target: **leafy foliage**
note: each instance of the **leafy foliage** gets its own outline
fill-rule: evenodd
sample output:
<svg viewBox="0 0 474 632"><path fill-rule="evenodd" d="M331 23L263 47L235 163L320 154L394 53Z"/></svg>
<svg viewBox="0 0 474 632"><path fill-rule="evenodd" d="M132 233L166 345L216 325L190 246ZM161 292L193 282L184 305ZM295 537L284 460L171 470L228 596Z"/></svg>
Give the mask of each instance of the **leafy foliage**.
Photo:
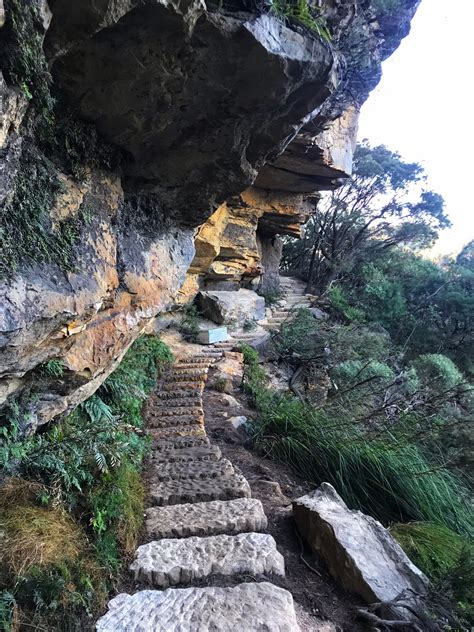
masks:
<svg viewBox="0 0 474 632"><path fill-rule="evenodd" d="M418 447L387 433L372 437L351 421L349 417L335 416L335 411L316 410L295 399L268 393L255 399L259 413L253 427L253 440L256 447L269 457L290 464L305 478L315 484L325 481L332 483L349 506L360 509L386 523L403 520L424 520L436 522L463 534L472 535L474 524L462 483L438 462L428 461Z"/></svg>
<svg viewBox="0 0 474 632"><path fill-rule="evenodd" d="M60 378L64 375L65 368L64 364L62 360L54 358L38 366L38 370L44 375L48 377L55 378Z"/></svg>
<svg viewBox="0 0 474 632"><path fill-rule="evenodd" d="M142 425L141 404L156 382L157 376L172 358L169 349L155 336L143 336L132 345L119 366L96 393L60 422L53 425L43 433L28 437L24 435L25 422L21 402L12 404L6 425L1 427L0 453L4 476L11 475L0 485L0 529L6 534L9 544L0 562L7 573L0 573L0 588L12 595L20 612L26 612L48 630L81 629L81 619L90 617L103 607L109 585L120 570L122 554L134 549L143 518L144 491L139 472L141 461L147 448L147 440L137 431Z"/></svg>
<svg viewBox="0 0 474 632"><path fill-rule="evenodd" d="M404 162L399 155L383 146L371 147L366 141L358 145L354 157L353 177L323 200L305 227L305 233L302 240L288 240L283 250L283 263L286 270L297 272L304 279L308 281L309 288L319 293L326 291L332 283L348 274L357 264L398 245L425 246L433 241L438 230L449 225L441 195L423 188L423 171L419 164Z"/></svg>
<svg viewBox="0 0 474 632"><path fill-rule="evenodd" d="M180 326L181 331L185 335L188 340L192 342L196 342L199 331L199 315L198 311L197 306L191 303L186 306L183 310L182 315Z"/></svg>
<svg viewBox="0 0 474 632"><path fill-rule="evenodd" d="M270 8L270 12L279 17L285 21L300 23L311 31L315 33L324 41L329 43L331 40L331 35L325 20L316 6L309 4L308 0L272 0Z"/></svg>

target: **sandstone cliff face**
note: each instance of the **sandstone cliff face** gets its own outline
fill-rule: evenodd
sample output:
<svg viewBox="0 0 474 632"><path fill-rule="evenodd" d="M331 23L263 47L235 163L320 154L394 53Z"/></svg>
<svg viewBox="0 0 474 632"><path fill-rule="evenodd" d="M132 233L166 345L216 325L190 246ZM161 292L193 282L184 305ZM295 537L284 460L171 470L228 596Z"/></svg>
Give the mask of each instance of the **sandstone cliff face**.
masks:
<svg viewBox="0 0 474 632"><path fill-rule="evenodd" d="M2 224L0 232L0 405L20 399L26 411L25 425L32 428L71 408L91 394L115 367L130 344L156 315L190 299L200 287L271 286L279 255L278 234L296 235L314 205L315 192L336 186L350 171L359 107L380 74L380 63L406 32L417 2L405 0L383 25L371 1L322 3L335 40L333 46L306 29L242 4L242 10L209 9L202 0L175 3L152 0L59 0L24 2L6 0L0 11L1 58L6 60L0 79L0 199ZM347 72L349 54L355 48L364 55L357 83ZM61 359L65 370L61 378L50 377L42 368L50 359Z"/></svg>

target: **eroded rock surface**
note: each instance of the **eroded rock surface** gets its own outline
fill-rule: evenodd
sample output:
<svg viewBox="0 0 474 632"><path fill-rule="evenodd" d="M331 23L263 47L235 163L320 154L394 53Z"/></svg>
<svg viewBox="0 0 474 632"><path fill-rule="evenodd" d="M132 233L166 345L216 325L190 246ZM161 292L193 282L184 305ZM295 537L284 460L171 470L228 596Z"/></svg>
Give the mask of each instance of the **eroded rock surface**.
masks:
<svg viewBox="0 0 474 632"><path fill-rule="evenodd" d="M324 559L331 573L346 589L359 595L368 603L392 601L405 591L412 591L416 594L424 595L427 589L428 581L421 571L411 562L400 546L383 526L373 518L358 511L350 510L331 485L324 482L317 490L294 501L293 506L294 517L299 531L312 550Z"/></svg>
<svg viewBox="0 0 474 632"><path fill-rule="evenodd" d="M219 324L230 323L234 322L241 323L247 320L262 320L265 316L265 302L263 297L259 296L251 290L240 289L236 292L226 291L210 291L200 292L197 298L197 302L200 312L206 317Z"/></svg>
<svg viewBox="0 0 474 632"><path fill-rule="evenodd" d="M296 234L315 205L315 192L332 187L349 174L359 108L379 78L381 60L393 51L407 31L418 0L406 0L397 11L381 12L379 3L337 0L323 5L323 15L332 33L332 45L306 29L237 3L232 10L206 7L202 0L187 2L144 0L48 0L14 4L32 9L37 38L19 38L35 46L38 78L20 77L6 67L0 82L0 213L14 198L18 182L37 177L37 166L44 167L56 188L47 204L41 202L34 220L53 241L68 235L68 265L61 260L63 243L54 251L31 258L14 221L1 237L11 250L25 245L15 267L0 261L0 405L23 398L27 432L70 410L92 394L118 363L130 344L152 321L155 316L193 298L199 289L248 286L256 287L262 272L274 270L278 249L274 241L275 234ZM0 2L1 52L9 59L19 59L18 51L4 49L13 43L15 24L8 10L13 4ZM38 378L38 366L52 359L60 359L66 368L61 380ZM25 172L24 152L32 152L34 169ZM50 71L56 106L47 103ZM91 125L76 146L77 132L86 123ZM45 143L43 116L51 125ZM34 399L27 397L33 383L37 393ZM65 143L64 125L73 132ZM100 149L104 141L109 144L103 157ZM86 155L91 146L97 149L93 156ZM41 94L27 94L35 86ZM21 216L21 198L15 211ZM40 57L43 36L45 57Z"/></svg>
<svg viewBox="0 0 474 632"><path fill-rule="evenodd" d="M131 595L123 594L117 595L109 604L109 612L97 621L97 632L138 632L144 629L152 629L156 632L181 632L185 630L217 630L224 632L251 630L257 632L298 632L299 628L293 606L293 599L289 592L266 582L249 584L245 583L232 588L209 587L203 588L169 589L164 591L144 590ZM136 618L136 612L140 612L140 620Z"/></svg>
<svg viewBox="0 0 474 632"><path fill-rule="evenodd" d="M275 542L272 536L260 533L241 533L237 535L224 534L206 537L193 536L183 539L165 539L148 543L139 547L136 553L136 557L130 567L136 579L160 588L166 588L172 585L189 583L194 580L207 578L213 575L266 575L271 574L284 575L284 560L281 554L277 551Z"/></svg>

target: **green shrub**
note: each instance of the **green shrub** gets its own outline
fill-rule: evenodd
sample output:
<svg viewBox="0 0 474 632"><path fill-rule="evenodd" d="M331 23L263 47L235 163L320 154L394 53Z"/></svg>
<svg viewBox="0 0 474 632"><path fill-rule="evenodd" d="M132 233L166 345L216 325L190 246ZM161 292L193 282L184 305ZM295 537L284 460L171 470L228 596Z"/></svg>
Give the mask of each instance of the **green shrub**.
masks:
<svg viewBox="0 0 474 632"><path fill-rule="evenodd" d="M199 314L196 305L192 304L188 304L183 310L182 315L180 326L181 331L189 341L196 342L198 336L199 330Z"/></svg>
<svg viewBox="0 0 474 632"><path fill-rule="evenodd" d="M260 295L264 297L266 307L270 307L277 304L280 300L282 298L282 294L281 290L271 290L264 292L260 292Z"/></svg>
<svg viewBox="0 0 474 632"><path fill-rule="evenodd" d="M396 524L391 527L390 531L413 562L429 577L434 580L440 580L456 567L459 563L464 544L464 539L447 527L435 523L423 522L413 522L405 524Z"/></svg>
<svg viewBox="0 0 474 632"><path fill-rule="evenodd" d="M466 619L467 623L472 625L474 621L474 547L472 542L443 526L433 523L413 522L413 523L393 525L390 530L409 557L429 578L435 585L438 590L457 604L460 615Z"/></svg>
<svg viewBox="0 0 474 632"><path fill-rule="evenodd" d="M339 380L342 385L346 385L352 382L360 382L373 379L379 385L381 381L388 382L394 379L394 372L387 364L375 361L364 362L360 360L348 360L337 365L332 369L331 374L335 380Z"/></svg>
<svg viewBox="0 0 474 632"><path fill-rule="evenodd" d="M288 360L294 358L300 360L311 359L324 353L324 343L319 332L317 330L317 325L313 316L309 310L302 308L296 311L293 318L288 322L283 323L278 331L273 338L272 343L274 352L281 358Z"/></svg>
<svg viewBox="0 0 474 632"><path fill-rule="evenodd" d="M344 317L347 321L357 323L363 323L366 319L365 313L361 309L351 306L341 286L335 285L330 288L328 295L332 307Z"/></svg>
<svg viewBox="0 0 474 632"><path fill-rule="evenodd" d="M270 458L292 465L299 474L316 485L326 481L332 484L351 508L357 508L374 516L386 524L402 521L430 521L447 527L461 534L473 534L473 516L466 499L467 493L460 481L437 462L429 462L418 447L386 432L373 438L352 421L350 413L343 410L314 409L293 398L285 397L267 391L253 399L259 414L252 426L253 444Z"/></svg>
<svg viewBox="0 0 474 632"><path fill-rule="evenodd" d="M97 392L61 421L42 433L26 438L20 434L22 413L19 405L12 406L8 424L0 428L0 452L5 474L14 472L23 478L5 480L0 488L0 529L8 541L0 566L8 570L6 579L0 572L0 587L12 595L20 611L39 618L43 630L80 630L83 616L91 616L103 607L107 592L121 567L123 555L135 549L143 518L144 490L139 471L148 442L136 429L142 425L141 404L156 382L157 377L173 358L169 350L156 336L142 336L132 345L117 369ZM0 603L0 623L3 616Z"/></svg>
<svg viewBox="0 0 474 632"><path fill-rule="evenodd" d="M254 330L257 326L257 322L254 320L245 320L242 327L244 331L249 332Z"/></svg>
<svg viewBox="0 0 474 632"><path fill-rule="evenodd" d="M413 364L418 376L428 387L444 390L451 389L459 385L463 382L463 376L452 360L446 356L441 354L424 354L417 357Z"/></svg>
<svg viewBox="0 0 474 632"><path fill-rule="evenodd" d="M315 6L309 4L308 0L272 0L270 8L270 12L286 21L295 21L300 23L310 30L317 34L324 42L331 42L331 35L329 31L324 17L320 14Z"/></svg>
<svg viewBox="0 0 474 632"><path fill-rule="evenodd" d="M39 365L38 368L39 371L42 375L53 378L59 378L63 376L65 369L64 362L60 359L52 359L48 361Z"/></svg>

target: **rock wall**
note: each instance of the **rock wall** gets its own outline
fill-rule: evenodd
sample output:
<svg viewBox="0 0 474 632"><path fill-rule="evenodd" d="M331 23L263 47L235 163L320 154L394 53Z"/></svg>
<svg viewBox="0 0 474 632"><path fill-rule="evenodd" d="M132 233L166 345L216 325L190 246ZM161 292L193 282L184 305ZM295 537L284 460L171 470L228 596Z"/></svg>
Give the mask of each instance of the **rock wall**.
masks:
<svg viewBox="0 0 474 632"><path fill-rule="evenodd" d="M93 393L119 361L130 344L156 315L192 298L199 288L233 288L258 285L262 271L276 270L278 254L277 234L296 235L312 209L317 191L333 187L349 175L359 107L380 76L380 61L397 46L416 7L416 0L400 0L399 9L378 20L375 0L324 1L323 10L334 37L331 44L298 24L288 24L247 4L229 10L206 7L203 0L170 3L153 0L62 0L6 0L1 4L0 145L0 407L16 401L24 411L24 429L33 428L68 410ZM362 52L357 84L351 76L352 51ZM62 361L63 376L50 376L46 364L52 359ZM272 285L270 273L261 286Z"/></svg>

